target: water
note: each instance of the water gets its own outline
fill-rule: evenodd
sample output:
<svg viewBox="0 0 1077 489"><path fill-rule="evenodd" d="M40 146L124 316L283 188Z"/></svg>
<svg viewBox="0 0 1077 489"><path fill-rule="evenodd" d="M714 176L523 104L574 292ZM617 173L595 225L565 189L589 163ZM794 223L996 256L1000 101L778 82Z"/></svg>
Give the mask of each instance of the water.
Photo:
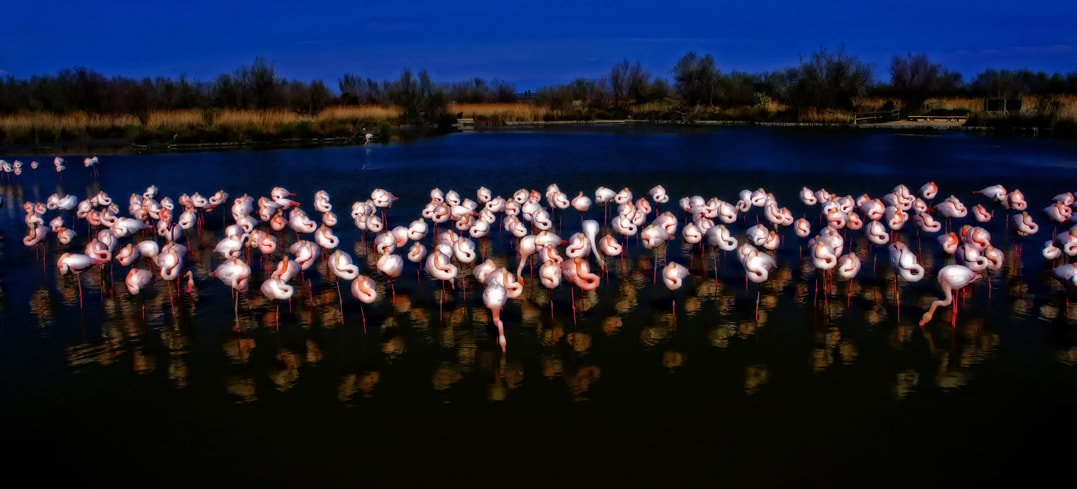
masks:
<svg viewBox="0 0 1077 489"><path fill-rule="evenodd" d="M912 483L974 483L1009 474L1044 481L1060 474L1065 455L1052 447L1074 435L1076 314L1039 251L1055 227L1039 212L1056 194L1077 189L1077 144L1053 140L932 134L734 128L700 132L551 132L467 133L397 145L248 152L102 156L98 177L81 165L83 155L70 155L61 180L46 157L40 169L5 179L0 224L0 349L2 438L10 449L3 465L40 478L160 486L237 483L350 485L379 481L416 486L462 479L490 486L548 482L588 485L643 481L671 485L732 482L738 486L897 486ZM918 236L911 222L899 234L929 271L921 283L895 282L885 251L870 247L860 231L846 235L865 263L856 280L825 287L801 252L802 240L786 229L770 281L748 285L736 256L672 241L657 254L623 237L628 256L612 261L599 289L589 294L563 285L550 293L525 269L526 293L505 307L508 353L502 356L479 283L472 277L447 289L410 263L391 287L374 267L371 235L362 237L349 218L351 204L384 187L400 198L384 214L391 227L417 219L434 186L473 198L480 184L509 199L517 188L544 190L554 182L571 197L599 186L631 189L637 199L660 182L673 199L660 208L683 215L675 201L690 194L736 201L740 190L764 187L798 217L819 215L798 201L800 187L878 197L902 183L915 190L929 179L970 206L981 202L995 211L991 243L1007 252L1007 264L961 298L954 327L948 306L923 328L916 325L929 302L942 296L933 273L948 261L931 235ZM50 234L42 250L24 246L23 201L43 202L58 189L84 199L104 189L126 215L128 197L152 184L165 196L227 190L230 203L206 214L203 231L189 234L194 290L155 279L151 289L134 298L123 287L126 266L99 267L76 277L58 275L55 260L62 251L81 252L88 235L85 221L73 226L80 236L66 249ZM324 262L307 271L291 302L275 304L257 292L266 274L253 254L251 289L238 295L209 273L224 260L211 251L228 223L231 200L245 193L258 198L279 185L289 188L314 220L313 195L319 189L330 193L343 248L378 285L380 300L363 306L326 276ZM1023 190L1041 230L1030 238L1016 238L1003 219L1007 212L970 192L996 183ZM516 268L512 240L499 223L483 250L501 264ZM673 292L655 278L655 262L691 265L689 284ZM578 211L555 212L564 239L581 229ZM730 227L740 240L758 212ZM599 205L586 217L603 220Z"/></svg>

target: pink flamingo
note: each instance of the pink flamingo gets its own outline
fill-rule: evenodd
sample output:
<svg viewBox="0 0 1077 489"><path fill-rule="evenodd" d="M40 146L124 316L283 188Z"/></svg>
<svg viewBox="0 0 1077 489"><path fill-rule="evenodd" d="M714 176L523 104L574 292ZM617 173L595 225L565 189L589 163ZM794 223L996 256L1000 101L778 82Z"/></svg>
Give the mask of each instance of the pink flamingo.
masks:
<svg viewBox="0 0 1077 489"><path fill-rule="evenodd" d="M377 300L377 293L376 284L372 278L364 275L359 275L352 281L351 288L352 295L363 304L370 304ZM363 322L364 334L366 331L365 312L361 306L361 311Z"/></svg>
<svg viewBox="0 0 1077 489"><path fill-rule="evenodd" d="M663 281L669 290L674 291L681 288L685 279L689 277L690 273L688 269L682 265L671 261L666 266L663 270ZM676 314L676 303L674 297L672 303L674 318Z"/></svg>
<svg viewBox="0 0 1077 489"><path fill-rule="evenodd" d="M931 320L936 309L941 306L948 306L952 304L954 289L959 290L967 286L977 280L981 275L965 266L959 265L948 265L939 270L937 279L943 290L944 298L932 302L928 311L924 313L919 323L921 327ZM956 326L956 308L955 308L952 322L952 326Z"/></svg>
<svg viewBox="0 0 1077 489"><path fill-rule="evenodd" d="M64 253L57 259L57 266L62 276L72 272L76 277L79 289L80 309L82 308L82 294L80 274L87 269L104 262L93 257L82 254L68 253Z"/></svg>

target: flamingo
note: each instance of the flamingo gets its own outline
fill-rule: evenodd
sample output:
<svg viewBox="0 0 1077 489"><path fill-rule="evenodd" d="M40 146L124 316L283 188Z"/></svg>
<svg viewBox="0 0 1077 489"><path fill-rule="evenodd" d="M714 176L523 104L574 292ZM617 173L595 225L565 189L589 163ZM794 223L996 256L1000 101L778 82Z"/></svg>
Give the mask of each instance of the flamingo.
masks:
<svg viewBox="0 0 1077 489"><path fill-rule="evenodd" d="M980 273L974 271L969 268L962 265L948 265L939 270L938 275L938 281L943 290L944 298L932 302L928 311L924 313L919 323L921 327L931 320L936 309L940 306L949 306L953 301L953 291L962 289L972 283L980 277ZM951 326L956 326L956 308L955 310Z"/></svg>
<svg viewBox="0 0 1077 489"><path fill-rule="evenodd" d="M838 275L843 279L850 282L847 287L847 305L851 300L851 282L857 275L861 267L861 262L858 256L851 252L839 257L837 263Z"/></svg>
<svg viewBox="0 0 1077 489"><path fill-rule="evenodd" d="M1010 207L1009 196L1005 187L999 184L997 184L978 190L971 192L977 195L982 195L990 200L999 204L1005 209L1009 209Z"/></svg>
<svg viewBox="0 0 1077 489"><path fill-rule="evenodd" d="M377 293L376 284L372 278L364 275L359 275L352 281L351 288L352 295L363 304L370 304L377 300ZM361 311L363 322L364 334L366 331L365 312L361 306Z"/></svg>
<svg viewBox="0 0 1077 489"><path fill-rule="evenodd" d="M347 253L341 250L336 250L329 256L328 263L328 268L332 275L339 279L347 280L353 280L357 278L359 274L359 269L353 262L352 257ZM341 310L341 319L343 324L342 299L340 295L339 286L339 282L333 280L337 288L338 300Z"/></svg>
<svg viewBox="0 0 1077 489"><path fill-rule="evenodd" d="M82 308L82 293L80 276L82 272L91 267L104 262L96 258L84 254L64 253L57 259L57 266L61 275L65 275L71 273L75 275L77 280L79 289L80 309Z"/></svg>
<svg viewBox="0 0 1077 489"><path fill-rule="evenodd" d="M917 282L923 278L924 274L924 268L920 265L916 256L905 244L899 241L895 241L889 245L890 260L895 272L894 282L895 288L895 295L898 305L900 315L900 293L898 289L898 275L910 282Z"/></svg>
<svg viewBox="0 0 1077 489"><path fill-rule="evenodd" d="M403 270L403 260L400 255L391 252L382 254L377 261L376 265L379 271L384 274L389 282L392 292L392 299L394 305L395 303L395 287L392 282L401 275Z"/></svg>
<svg viewBox="0 0 1077 489"><path fill-rule="evenodd" d="M507 301L508 293L506 289L498 279L497 281L498 274L495 273L488 276L482 296L484 305L491 311L492 319L498 330L498 336L497 341L503 353L506 352L507 343L505 332L504 324L500 316L501 310Z"/></svg>
<svg viewBox="0 0 1077 489"><path fill-rule="evenodd" d="M149 270L138 268L131 268L128 273L125 279L125 285L128 291L132 295L137 295L150 284L153 274ZM141 307L143 318L145 318L145 303L143 299L143 303Z"/></svg>
<svg viewBox="0 0 1077 489"><path fill-rule="evenodd" d="M935 198L938 192L938 187L934 181L931 181L926 183L920 188L920 192L923 198L930 201Z"/></svg>
<svg viewBox="0 0 1077 489"><path fill-rule="evenodd" d="M685 279L689 277L690 273L686 267L675 262L670 261L663 270L663 280L667 288L672 291L680 289L683 284ZM675 318L676 310L676 303L674 298L672 304Z"/></svg>
<svg viewBox="0 0 1077 489"><path fill-rule="evenodd" d="M434 249L427 257L425 264L425 268L428 274L432 277L442 282L442 299L440 303L443 305L445 292L444 287L445 281L449 281L454 288L454 281L457 275L458 271L457 267L451 263L452 250L450 245L444 244L439 244Z"/></svg>
<svg viewBox="0 0 1077 489"><path fill-rule="evenodd" d="M260 290L266 297L274 301L285 300L290 300L294 293L294 287L290 285L280 278L271 276L262 283ZM276 326L279 330L279 302L276 306L275 319Z"/></svg>
<svg viewBox="0 0 1077 489"><path fill-rule="evenodd" d="M187 252L187 248L175 242L170 242L158 251L156 242L148 240L140 241L138 247L140 255L152 257L156 262L158 267L160 267L160 278L164 279L167 284L180 278L180 274L183 268L183 257ZM168 298L170 303L172 300L172 292L171 285L168 285ZM237 295L236 314L237 326L239 318L238 312L239 308ZM176 315L176 304L172 303L172 316ZM177 295L179 292L179 284L177 284Z"/></svg>
<svg viewBox="0 0 1077 489"><path fill-rule="evenodd" d="M775 267L776 263L773 257L764 253L760 253L757 248L745 242L738 250L740 260L745 270L746 275L746 279L758 284L766 281L769 277L769 271ZM756 314L756 320L758 320L759 292L757 289Z"/></svg>

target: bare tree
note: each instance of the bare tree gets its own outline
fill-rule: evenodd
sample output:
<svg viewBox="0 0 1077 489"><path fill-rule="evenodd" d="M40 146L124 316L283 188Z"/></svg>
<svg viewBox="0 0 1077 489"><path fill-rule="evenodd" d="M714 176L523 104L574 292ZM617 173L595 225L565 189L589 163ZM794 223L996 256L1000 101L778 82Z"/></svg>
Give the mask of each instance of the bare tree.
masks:
<svg viewBox="0 0 1077 489"><path fill-rule="evenodd" d="M679 60L673 69L674 83L674 89L683 104L687 106L706 105L713 106L720 74L714 59L710 54L700 57L694 52L689 52Z"/></svg>
<svg viewBox="0 0 1077 489"><path fill-rule="evenodd" d="M953 92L960 83L960 74L948 72L941 65L932 63L925 54L914 54L910 53L904 56L894 56L890 65L891 83L895 94L901 98L906 110L919 110L926 99L934 95Z"/></svg>

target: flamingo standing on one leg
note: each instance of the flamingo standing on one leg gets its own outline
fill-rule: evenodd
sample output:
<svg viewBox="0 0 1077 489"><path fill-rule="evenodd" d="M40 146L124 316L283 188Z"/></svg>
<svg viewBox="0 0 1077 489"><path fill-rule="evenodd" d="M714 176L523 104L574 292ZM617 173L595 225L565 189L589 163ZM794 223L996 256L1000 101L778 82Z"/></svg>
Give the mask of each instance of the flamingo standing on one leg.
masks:
<svg viewBox="0 0 1077 489"><path fill-rule="evenodd" d="M341 250L335 250L329 258L328 263L328 267L333 276L340 279L347 280L355 280L359 275L359 269L353 262L352 257L347 253ZM341 320L343 324L342 298L339 289L339 282L333 280L337 288L338 296L338 300L341 312Z"/></svg>
<svg viewBox="0 0 1077 489"><path fill-rule="evenodd" d="M372 278L364 275L359 275L352 281L351 290L354 297L364 304L370 304L377 300L378 295L377 293L376 284ZM361 305L361 312L363 319L363 323L364 333L366 333L365 313Z"/></svg>
<svg viewBox="0 0 1077 489"><path fill-rule="evenodd" d="M385 275L390 285L392 293L392 301L395 305L395 287L392 282L401 275L403 270L403 259L400 255L390 252L386 252L381 255L377 261L376 265L379 271Z"/></svg>
<svg viewBox="0 0 1077 489"><path fill-rule="evenodd" d="M149 270L138 268L131 268L128 273L125 279L125 286L131 295L140 295L141 290L147 287L151 282L153 274ZM144 299L141 308L143 319L145 319L145 302Z"/></svg>
<svg viewBox="0 0 1077 489"><path fill-rule="evenodd" d="M235 301L235 312L236 324L237 330L239 325L238 318L238 308L239 292L243 292L247 290L249 285L249 279L251 271L248 265L242 260L238 258L231 258L220 265L214 270L214 275L227 285L231 287L236 294Z"/></svg>
<svg viewBox="0 0 1077 489"><path fill-rule="evenodd" d="M290 285L283 280L276 273L268 279L265 280L260 288L261 291L266 297L275 301L284 300L290 300L294 293L294 287ZM279 329L279 302L276 306L275 320L277 329Z"/></svg>
<svg viewBox="0 0 1077 489"><path fill-rule="evenodd" d="M738 250L739 257L746 274L746 279L758 284L766 281L769 277L769 271L775 267L776 263L773 257L765 253L761 253L757 248L745 242ZM758 310L760 293L757 289L757 296L755 317L758 321L759 312Z"/></svg>
<svg viewBox="0 0 1077 489"><path fill-rule="evenodd" d="M670 261L663 270L663 279L666 286L672 291L680 289L684 281L690 274L689 269L675 262ZM676 317L676 303L674 298L672 303L674 318Z"/></svg>

